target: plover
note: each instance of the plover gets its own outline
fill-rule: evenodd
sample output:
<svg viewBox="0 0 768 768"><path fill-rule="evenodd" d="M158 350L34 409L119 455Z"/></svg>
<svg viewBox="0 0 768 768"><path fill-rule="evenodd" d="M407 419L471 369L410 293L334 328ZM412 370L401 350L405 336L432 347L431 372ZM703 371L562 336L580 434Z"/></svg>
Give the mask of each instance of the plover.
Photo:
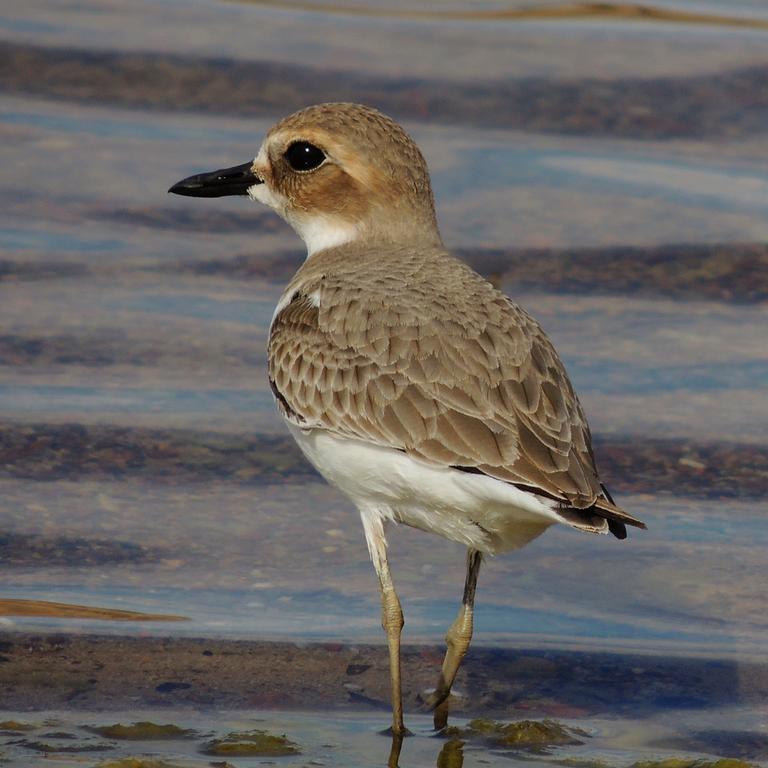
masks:
<svg viewBox="0 0 768 768"><path fill-rule="evenodd" d="M468 547L466 581L461 608L446 637L447 649L436 688L430 697L437 729L446 724L448 695L472 635L475 589L482 556L520 548L558 522L589 533L610 533L623 540L628 525L644 528L644 524L617 506L598 477L587 420L556 350L536 320L444 248L438 228L428 169L420 150L402 127L375 109L355 104L335 103L310 106L281 120L268 132L255 159L237 167L189 176L168 191L197 198L244 194L272 208L292 226L307 245L307 258L286 288L275 310L269 337L269 380L279 410L305 456L327 480L345 493L358 507L368 547L381 587L382 620L389 646L394 734L404 734L400 672L400 637L404 619L387 560L386 526L393 521L438 534Z"/></svg>

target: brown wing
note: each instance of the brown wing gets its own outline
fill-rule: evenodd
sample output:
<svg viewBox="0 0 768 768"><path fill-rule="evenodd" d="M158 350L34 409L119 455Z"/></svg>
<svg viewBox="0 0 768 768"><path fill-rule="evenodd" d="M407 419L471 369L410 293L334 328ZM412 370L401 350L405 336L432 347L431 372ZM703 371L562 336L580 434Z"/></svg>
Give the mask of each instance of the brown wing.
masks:
<svg viewBox="0 0 768 768"><path fill-rule="evenodd" d="M544 494L578 510L598 506L611 516L632 524L636 522L604 496L595 468L587 422L556 351L538 324L529 315L461 264L461 290L436 295L432 284L414 277L401 280L385 273L359 286L346 275L335 280L325 275L302 285L275 318L269 339L270 379L283 412L298 423L400 449L431 463L479 472ZM451 275L460 263L450 261ZM437 279L434 283L444 288L446 281Z"/></svg>

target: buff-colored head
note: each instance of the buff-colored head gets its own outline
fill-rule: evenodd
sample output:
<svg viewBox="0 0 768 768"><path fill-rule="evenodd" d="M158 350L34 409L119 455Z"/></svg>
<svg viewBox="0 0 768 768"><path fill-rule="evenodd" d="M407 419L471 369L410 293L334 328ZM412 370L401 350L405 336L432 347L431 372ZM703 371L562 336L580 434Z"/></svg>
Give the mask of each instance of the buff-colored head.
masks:
<svg viewBox="0 0 768 768"><path fill-rule="evenodd" d="M353 241L374 241L440 243L428 170L421 152L405 131L394 121L372 108L351 103L329 103L309 107L284 118L268 132L253 163L189 178L174 186L170 191L197 196L216 196L220 194L244 194L272 208L291 224L307 245L309 254Z"/></svg>

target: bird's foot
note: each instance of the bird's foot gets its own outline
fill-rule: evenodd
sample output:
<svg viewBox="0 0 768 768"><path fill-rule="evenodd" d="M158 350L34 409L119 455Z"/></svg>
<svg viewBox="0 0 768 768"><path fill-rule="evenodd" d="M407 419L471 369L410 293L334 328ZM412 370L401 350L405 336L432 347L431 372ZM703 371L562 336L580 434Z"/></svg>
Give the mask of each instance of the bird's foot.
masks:
<svg viewBox="0 0 768 768"><path fill-rule="evenodd" d="M433 711L446 702L451 702L458 701L465 698L460 691L453 689L447 690L434 688L436 689L426 689L417 695L417 700L422 711Z"/></svg>

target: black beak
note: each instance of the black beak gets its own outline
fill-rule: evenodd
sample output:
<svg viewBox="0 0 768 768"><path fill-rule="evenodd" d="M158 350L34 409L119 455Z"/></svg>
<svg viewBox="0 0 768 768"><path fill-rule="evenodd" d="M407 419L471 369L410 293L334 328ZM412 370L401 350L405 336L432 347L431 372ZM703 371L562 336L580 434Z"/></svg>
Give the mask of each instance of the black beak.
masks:
<svg viewBox="0 0 768 768"><path fill-rule="evenodd" d="M250 187L264 182L252 172L253 161L234 167L190 176L178 182L171 187L168 192L184 196L203 197L207 198L238 195L247 195Z"/></svg>

